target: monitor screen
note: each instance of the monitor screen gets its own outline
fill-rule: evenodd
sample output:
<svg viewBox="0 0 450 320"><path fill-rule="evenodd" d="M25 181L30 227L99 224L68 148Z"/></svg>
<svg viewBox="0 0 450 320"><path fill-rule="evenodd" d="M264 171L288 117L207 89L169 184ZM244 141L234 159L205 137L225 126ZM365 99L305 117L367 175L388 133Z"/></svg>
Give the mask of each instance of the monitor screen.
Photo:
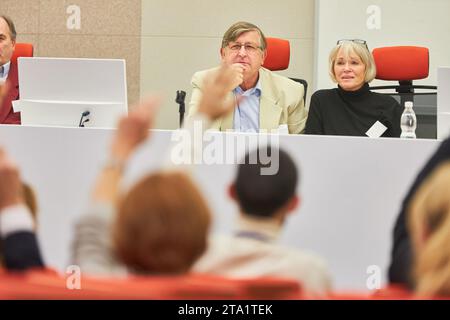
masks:
<svg viewBox="0 0 450 320"><path fill-rule="evenodd" d="M22 125L65 126L79 126L82 115L88 113L89 122L85 122L85 127L115 127L118 119L121 115L126 114L128 109L125 60L105 59L50 58L38 58L18 58L20 98L14 105L16 111L22 111Z"/></svg>

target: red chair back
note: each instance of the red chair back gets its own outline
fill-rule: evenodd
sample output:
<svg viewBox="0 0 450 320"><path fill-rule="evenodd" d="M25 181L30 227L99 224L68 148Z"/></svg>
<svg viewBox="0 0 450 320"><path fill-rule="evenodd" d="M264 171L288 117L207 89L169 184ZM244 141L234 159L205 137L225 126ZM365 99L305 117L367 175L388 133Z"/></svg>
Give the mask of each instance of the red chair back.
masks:
<svg viewBox="0 0 450 320"><path fill-rule="evenodd" d="M404 81L409 81L423 79L427 78L429 73L429 48L413 46L395 46L393 47L387 47L377 48L372 51L377 69L377 74L376 78L381 80Z"/></svg>
<svg viewBox="0 0 450 320"><path fill-rule="evenodd" d="M288 40L277 38L272 38L268 37L270 38L266 38L267 42L267 55L265 60L263 66L264 67L272 71L284 70L289 67L290 57L290 44Z"/></svg>
<svg viewBox="0 0 450 320"><path fill-rule="evenodd" d="M34 51L34 49L33 44L29 43L16 43L15 48L13 55L11 59L13 63L17 63L17 58L20 57L33 57Z"/></svg>

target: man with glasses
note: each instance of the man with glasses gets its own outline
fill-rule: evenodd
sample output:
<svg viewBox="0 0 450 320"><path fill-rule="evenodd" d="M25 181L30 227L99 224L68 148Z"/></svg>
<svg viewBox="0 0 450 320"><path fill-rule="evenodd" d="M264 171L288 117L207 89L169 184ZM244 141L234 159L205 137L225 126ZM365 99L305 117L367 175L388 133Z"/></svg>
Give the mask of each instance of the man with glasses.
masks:
<svg viewBox="0 0 450 320"><path fill-rule="evenodd" d="M307 116L303 98L304 90L303 86L285 77L276 74L262 67L267 54L265 37L263 33L257 26L247 22L237 22L228 29L224 35L220 52L222 63L231 66L235 74L235 81L229 89L229 94L226 102L234 98L236 106L234 110L224 117L214 122L212 128L224 131L231 129L242 132L255 132L276 130L285 131L294 134L303 133ZM189 116L195 115L197 108L202 92L203 82L208 72L217 72L219 67L195 73L192 79L193 88L190 105Z"/></svg>
<svg viewBox="0 0 450 320"><path fill-rule="evenodd" d="M13 112L12 101L19 99L17 64L12 62L10 62L15 48L16 38L16 32L14 24L10 18L0 15L0 83L7 83L8 92L6 92L3 103L0 103L0 124L21 124L20 113Z"/></svg>

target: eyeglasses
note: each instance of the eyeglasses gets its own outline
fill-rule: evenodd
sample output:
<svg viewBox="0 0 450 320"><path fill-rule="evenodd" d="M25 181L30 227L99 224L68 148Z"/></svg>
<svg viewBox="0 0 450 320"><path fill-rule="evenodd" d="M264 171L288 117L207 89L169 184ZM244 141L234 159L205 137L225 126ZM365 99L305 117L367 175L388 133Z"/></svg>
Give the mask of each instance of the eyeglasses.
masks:
<svg viewBox="0 0 450 320"><path fill-rule="evenodd" d="M337 41L337 45L340 45L346 42L351 42L363 45L368 49L367 42L365 40L359 39L342 39Z"/></svg>
<svg viewBox="0 0 450 320"><path fill-rule="evenodd" d="M234 52L239 52L243 46L245 50L245 51L250 54L254 53L259 49L261 49L261 47L254 44L247 43L243 44L237 43L233 43L228 46L230 50Z"/></svg>

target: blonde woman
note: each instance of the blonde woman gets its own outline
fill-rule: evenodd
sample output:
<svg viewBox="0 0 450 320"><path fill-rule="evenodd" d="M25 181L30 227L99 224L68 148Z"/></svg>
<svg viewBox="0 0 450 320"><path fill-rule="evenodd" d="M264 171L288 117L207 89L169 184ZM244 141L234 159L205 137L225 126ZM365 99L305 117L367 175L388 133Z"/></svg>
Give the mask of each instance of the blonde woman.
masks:
<svg viewBox="0 0 450 320"><path fill-rule="evenodd" d="M382 128L381 137L399 137L401 132L400 125L400 118L403 110L395 99L387 95L376 93L370 91L369 84L376 76L376 68L374 60L364 40L353 39L351 40L340 40L330 53L329 60L329 73L332 80L338 84L338 88L317 91L312 96L305 130L305 134L330 135L364 136L372 128Z"/></svg>

